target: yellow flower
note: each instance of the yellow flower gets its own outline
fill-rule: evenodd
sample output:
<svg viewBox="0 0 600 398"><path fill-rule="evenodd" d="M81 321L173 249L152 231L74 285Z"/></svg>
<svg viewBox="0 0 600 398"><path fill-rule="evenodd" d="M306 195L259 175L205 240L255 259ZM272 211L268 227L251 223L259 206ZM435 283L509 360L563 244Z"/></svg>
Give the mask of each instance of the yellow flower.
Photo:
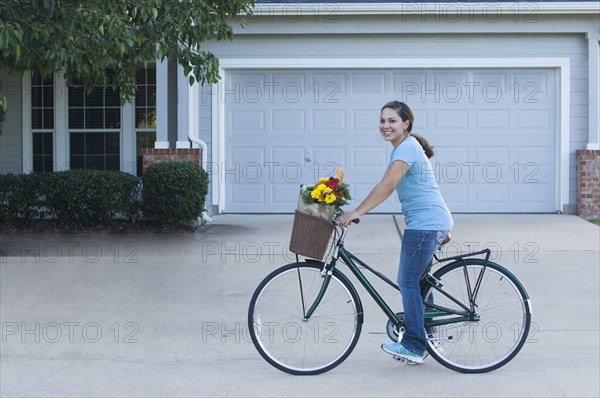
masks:
<svg viewBox="0 0 600 398"><path fill-rule="evenodd" d="M331 188L327 186L323 183L318 183L313 189L311 193L311 197L318 202L324 202L329 204L335 202L337 198L335 194ZM321 179L325 181L330 181L327 179Z"/></svg>
<svg viewBox="0 0 600 398"><path fill-rule="evenodd" d="M316 200L319 200L323 192L323 191L326 187L325 185L320 184L316 186L311 193L311 197Z"/></svg>
<svg viewBox="0 0 600 398"><path fill-rule="evenodd" d="M332 193L330 193L326 195L325 200L326 203L330 204L336 201L336 195Z"/></svg>

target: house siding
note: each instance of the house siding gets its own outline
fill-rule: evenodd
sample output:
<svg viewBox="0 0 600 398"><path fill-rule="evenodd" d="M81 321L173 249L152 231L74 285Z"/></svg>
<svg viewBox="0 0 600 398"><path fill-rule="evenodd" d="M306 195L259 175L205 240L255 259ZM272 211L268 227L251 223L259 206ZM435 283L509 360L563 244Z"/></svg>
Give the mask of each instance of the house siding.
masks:
<svg viewBox="0 0 600 398"><path fill-rule="evenodd" d="M6 96L8 102L5 116L5 120L2 126L2 133L0 136L0 173L21 173L23 170L23 159L22 155L23 151L22 128L23 120L22 103L22 78L21 74L10 74L5 71L1 71L2 94Z"/></svg>

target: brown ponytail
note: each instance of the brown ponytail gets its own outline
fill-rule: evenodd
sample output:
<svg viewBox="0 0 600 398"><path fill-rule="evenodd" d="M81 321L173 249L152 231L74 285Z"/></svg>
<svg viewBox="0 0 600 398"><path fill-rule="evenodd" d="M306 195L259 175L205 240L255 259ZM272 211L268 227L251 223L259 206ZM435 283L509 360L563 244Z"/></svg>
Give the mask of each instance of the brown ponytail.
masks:
<svg viewBox="0 0 600 398"><path fill-rule="evenodd" d="M414 133L410 133L410 135L414 137L419 143L423 149L427 157L430 158L434 156L434 152L433 147L425 138L419 135Z"/></svg>

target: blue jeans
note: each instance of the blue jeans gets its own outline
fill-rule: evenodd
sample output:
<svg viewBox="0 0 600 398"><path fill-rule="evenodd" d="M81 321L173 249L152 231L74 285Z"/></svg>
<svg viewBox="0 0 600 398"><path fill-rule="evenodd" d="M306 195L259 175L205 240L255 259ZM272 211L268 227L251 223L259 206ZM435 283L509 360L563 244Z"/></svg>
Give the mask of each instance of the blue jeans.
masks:
<svg viewBox="0 0 600 398"><path fill-rule="evenodd" d="M423 354L427 346L424 324L424 308L420 288L420 280L422 276L432 265L433 256L441 243L447 235L449 231L409 230L405 230L402 241L398 279L398 283L403 303L404 311L405 330L401 342L405 348L419 355Z"/></svg>

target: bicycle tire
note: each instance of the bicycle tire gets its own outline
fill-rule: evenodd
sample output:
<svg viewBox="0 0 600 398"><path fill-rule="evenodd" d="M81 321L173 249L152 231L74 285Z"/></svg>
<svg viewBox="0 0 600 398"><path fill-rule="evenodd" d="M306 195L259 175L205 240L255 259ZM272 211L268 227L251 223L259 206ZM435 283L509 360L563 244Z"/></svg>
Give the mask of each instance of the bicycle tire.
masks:
<svg viewBox="0 0 600 398"><path fill-rule="evenodd" d="M248 325L251 338L256 349L265 360L279 370L296 375L315 375L331 370L343 362L355 347L361 332L363 318L362 305L354 287L344 274L336 269L332 273L330 281L323 299L310 319L304 320L304 314L313 303L321 288L323 280L321 274L323 263L313 262L287 264L270 273L259 285L251 298L248 313Z"/></svg>
<svg viewBox="0 0 600 398"><path fill-rule="evenodd" d="M429 328L428 345L427 351L443 366L462 373L485 373L502 367L514 358L523 346L528 336L531 320L531 304L525 289L514 275L500 265L480 259L466 259L451 263L441 268L432 275L442 282L442 289L469 306L466 274L469 278L469 286L474 287L478 276L483 272L481 285L475 302L479 320L448 324ZM457 309L457 305L429 285L422 291L424 300L432 291L435 304Z"/></svg>

